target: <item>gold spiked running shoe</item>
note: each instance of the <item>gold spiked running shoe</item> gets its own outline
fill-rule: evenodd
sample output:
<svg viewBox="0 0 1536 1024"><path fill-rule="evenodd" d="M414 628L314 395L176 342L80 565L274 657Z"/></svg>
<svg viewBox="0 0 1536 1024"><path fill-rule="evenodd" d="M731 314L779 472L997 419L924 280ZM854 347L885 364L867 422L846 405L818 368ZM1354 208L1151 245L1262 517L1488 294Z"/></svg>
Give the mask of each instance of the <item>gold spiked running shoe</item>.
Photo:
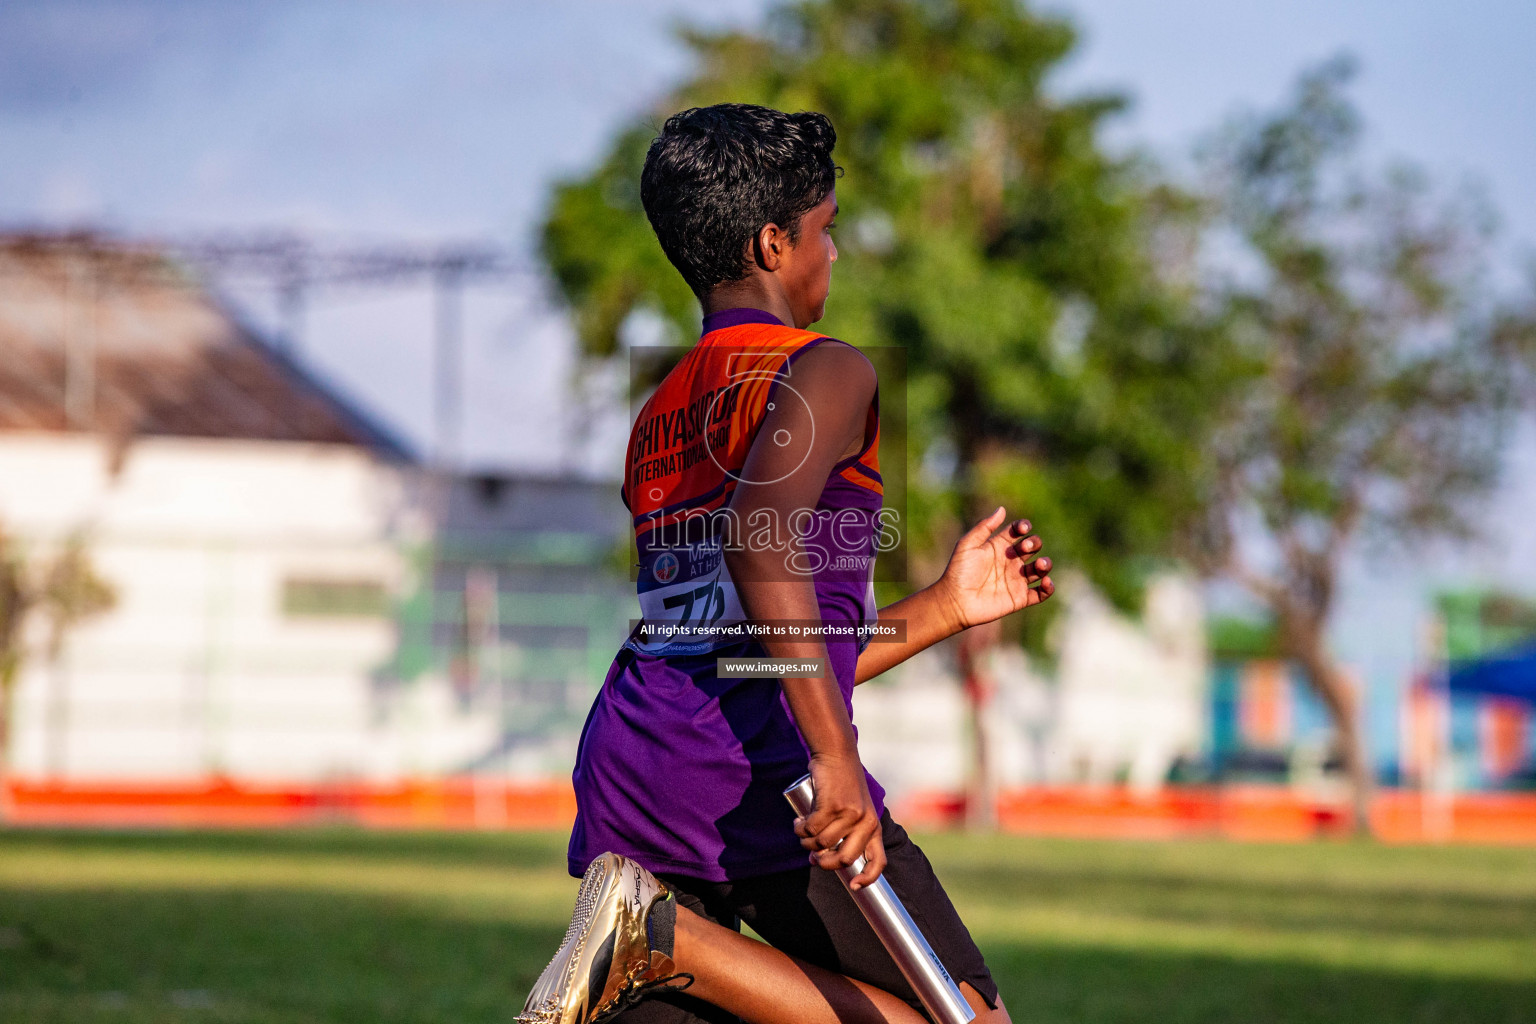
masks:
<svg viewBox="0 0 1536 1024"><path fill-rule="evenodd" d="M582 880L572 919L559 949L534 986L521 1013L514 1019L522 1024L593 1024L610 1018L639 999L648 990L685 978L681 989L692 983L692 975L674 973L672 954L676 904L668 890L651 873L628 858L607 852L593 861Z"/></svg>

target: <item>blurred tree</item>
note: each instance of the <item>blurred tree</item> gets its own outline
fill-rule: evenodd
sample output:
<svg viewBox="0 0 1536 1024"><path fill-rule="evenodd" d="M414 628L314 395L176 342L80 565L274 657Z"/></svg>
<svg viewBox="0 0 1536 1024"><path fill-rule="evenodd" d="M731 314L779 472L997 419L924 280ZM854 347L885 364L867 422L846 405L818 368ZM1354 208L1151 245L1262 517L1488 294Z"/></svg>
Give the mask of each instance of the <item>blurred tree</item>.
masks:
<svg viewBox="0 0 1536 1024"><path fill-rule="evenodd" d="M1246 371L1235 379L1211 455L1207 514L1189 550L1207 571L1236 579L1272 613L1281 654L1296 661L1331 715L1352 789L1356 828L1367 831L1372 775L1360 732L1360 698L1330 652L1326 633L1345 552L1357 540L1374 534L1422 553L1427 539L1468 534L1497 474L1503 429L1536 365L1536 303L1501 301L1488 279L1493 220L1476 197L1437 199L1420 172L1403 166L1372 174L1354 158L1360 118L1341 91L1353 72L1350 60L1340 57L1303 75L1290 105L1272 114L1238 119L1206 146L1204 155L1225 231L1216 236L1226 270L1214 294Z"/></svg>
<svg viewBox="0 0 1536 1024"><path fill-rule="evenodd" d="M1072 25L1012 0L812 0L776 7L760 32L682 33L698 60L698 73L660 104L659 116L690 106L735 101L825 112L838 130L840 255L826 321L817 328L858 344L902 346L907 357L910 460L925 468L908 486L907 538L923 579L936 575L962 525L983 517L1000 502L1035 521L1057 563L1083 573L1122 607L1136 604L1146 572L1194 512L1195 478L1226 368L1220 333L1202 330L1190 313L1198 203L1159 182L1145 161L1110 157L1098 141L1101 124L1125 105L1120 96L1056 97L1044 83L1076 43ZM700 325L698 305L653 238L639 200L639 174L654 127L638 127L621 133L595 171L556 187L542 232L542 252L571 307L585 352L599 357L621 352L624 330L638 312L669 327L673 340L692 342ZM978 720L989 691L976 660L991 632L957 651ZM1008 627L1037 644L1044 618L1033 612ZM904 476L904 453L885 449L881 470ZM978 729L976 786L989 778ZM989 800L969 803L985 816Z"/></svg>
<svg viewBox="0 0 1536 1024"><path fill-rule="evenodd" d="M33 601L33 596L26 580L24 566L14 543L8 535L0 530L0 790L4 786L9 760L13 692L22 662L22 627ZM0 793L0 813L4 810L4 795Z"/></svg>
<svg viewBox="0 0 1536 1024"><path fill-rule="evenodd" d="M45 617L44 654L56 669L69 631L80 622L115 606L115 590L98 576L89 559L83 535L75 534L68 538L59 551L46 565L27 566L15 540L0 528L0 789L4 785L9 767L14 689L26 656L26 624L33 613Z"/></svg>

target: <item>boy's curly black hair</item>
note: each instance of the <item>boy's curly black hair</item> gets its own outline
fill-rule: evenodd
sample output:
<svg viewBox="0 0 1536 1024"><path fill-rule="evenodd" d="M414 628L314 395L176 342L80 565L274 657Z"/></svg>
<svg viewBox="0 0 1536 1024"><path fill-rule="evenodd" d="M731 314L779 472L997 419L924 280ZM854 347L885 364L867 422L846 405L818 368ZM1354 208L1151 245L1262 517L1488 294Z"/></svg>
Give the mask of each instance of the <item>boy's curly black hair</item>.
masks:
<svg viewBox="0 0 1536 1024"><path fill-rule="evenodd" d="M646 213L666 255L701 299L714 285L746 276L751 258L750 241L763 226L772 222L785 230L794 244L802 215L825 199L842 170L830 158L837 136L827 116L815 112L787 113L756 105L728 103L686 110L669 117L649 148L641 180L641 196Z"/></svg>

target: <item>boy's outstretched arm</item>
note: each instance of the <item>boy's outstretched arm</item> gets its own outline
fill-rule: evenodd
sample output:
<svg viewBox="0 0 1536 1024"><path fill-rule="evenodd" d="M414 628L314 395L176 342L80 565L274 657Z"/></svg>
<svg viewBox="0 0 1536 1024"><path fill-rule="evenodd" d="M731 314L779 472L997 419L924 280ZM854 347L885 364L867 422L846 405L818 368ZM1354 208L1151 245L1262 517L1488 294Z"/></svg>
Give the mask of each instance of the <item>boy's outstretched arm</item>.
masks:
<svg viewBox="0 0 1536 1024"><path fill-rule="evenodd" d="M754 530L754 523L775 525L770 541L728 548L724 556L746 614L755 621L820 620L820 611L800 534L815 508L834 464L863 431L867 409L877 388L875 370L863 354L844 344L824 343L799 356L758 431L729 506L745 537L761 541L770 531ZM880 832L844 698L831 671L824 640L773 637L761 641L771 657L821 660L828 670L820 677L782 680L785 697L811 753L810 770L816 785L816 809L795 826L803 845L821 867L832 869L866 856L866 867L851 883L858 887L874 881L886 865Z"/></svg>
<svg viewBox="0 0 1536 1024"><path fill-rule="evenodd" d="M1001 506L959 539L944 574L934 584L879 610L881 622L905 620L906 628L904 642L871 642L861 654L857 666L856 684L869 680L942 639L966 629L1043 602L1055 592L1049 575L1052 565L1049 557L1035 557L1044 544L1026 519L1015 520L994 535L1007 514Z"/></svg>

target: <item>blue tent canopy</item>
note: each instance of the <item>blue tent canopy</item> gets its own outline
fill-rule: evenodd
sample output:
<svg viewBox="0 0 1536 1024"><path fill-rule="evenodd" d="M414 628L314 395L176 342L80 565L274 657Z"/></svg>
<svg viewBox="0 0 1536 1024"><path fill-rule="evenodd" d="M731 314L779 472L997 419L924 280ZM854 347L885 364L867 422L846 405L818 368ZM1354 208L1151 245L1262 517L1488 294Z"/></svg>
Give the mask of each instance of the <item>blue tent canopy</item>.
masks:
<svg viewBox="0 0 1536 1024"><path fill-rule="evenodd" d="M1476 660L1453 664L1448 680L1449 692L1510 697L1536 703L1536 645L1525 649Z"/></svg>

